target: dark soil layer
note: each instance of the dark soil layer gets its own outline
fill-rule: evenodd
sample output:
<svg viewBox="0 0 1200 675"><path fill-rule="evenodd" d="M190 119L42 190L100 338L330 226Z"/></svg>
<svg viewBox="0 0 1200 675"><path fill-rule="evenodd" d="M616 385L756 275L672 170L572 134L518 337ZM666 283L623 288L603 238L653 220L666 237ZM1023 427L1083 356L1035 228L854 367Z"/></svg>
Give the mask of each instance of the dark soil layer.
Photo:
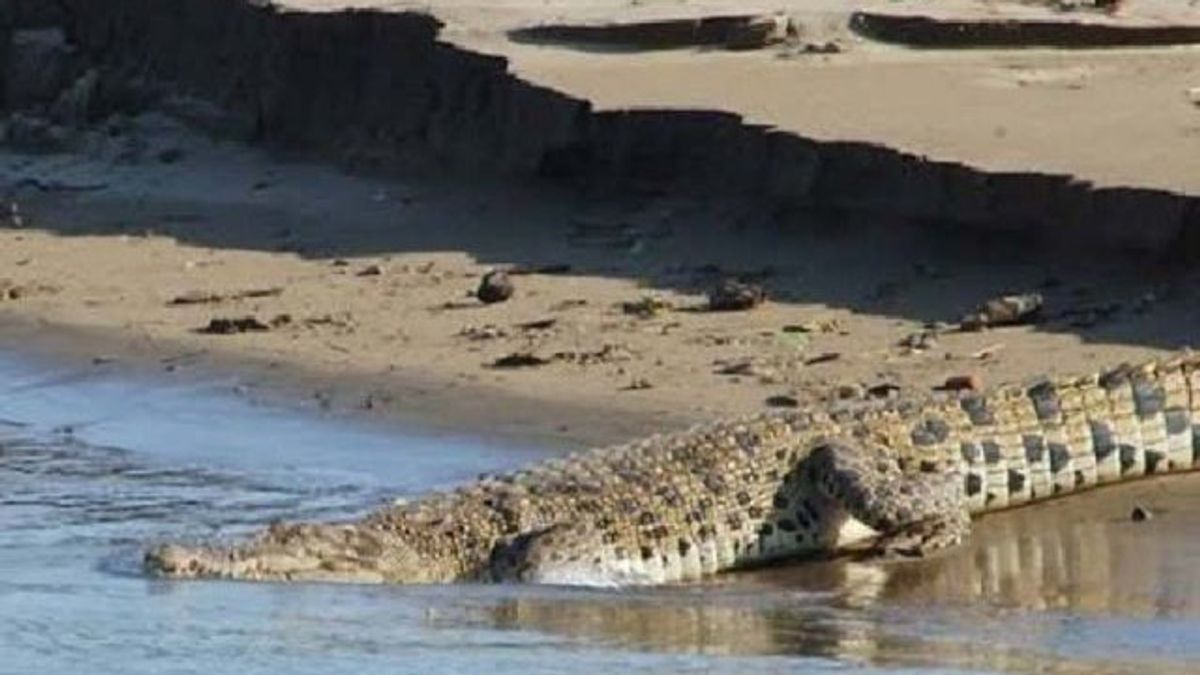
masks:
<svg viewBox="0 0 1200 675"><path fill-rule="evenodd" d="M425 14L360 11L314 14L282 11L241 0L60 0L52 4L11 1L3 4L10 33L59 21L73 49L78 73L96 69L109 81L133 83L164 101L200 101L221 112L210 125L258 144L328 158L357 167L433 167L467 175L482 173L537 177L588 188L653 194L678 193L749 202L782 215L806 211L943 227L961 233L1027 237L1043 247L1064 246L1188 259L1200 248L1200 201L1194 196L1138 187L1096 186L1078 177L1031 172L989 173L958 163L937 161L869 143L818 141L744 122L738 115L709 110L593 111L589 103L524 81L508 73L506 60L466 51L438 41L439 22ZM12 52L5 57L5 80L12 80L10 63L22 61Z"/></svg>
<svg viewBox="0 0 1200 675"><path fill-rule="evenodd" d="M1200 25L1126 25L1068 18L1059 20L1005 19L956 19L871 12L856 12L851 21L852 28L864 36L881 41L924 47L949 48L994 47L1037 47L1082 48L1179 45L1200 43Z"/></svg>

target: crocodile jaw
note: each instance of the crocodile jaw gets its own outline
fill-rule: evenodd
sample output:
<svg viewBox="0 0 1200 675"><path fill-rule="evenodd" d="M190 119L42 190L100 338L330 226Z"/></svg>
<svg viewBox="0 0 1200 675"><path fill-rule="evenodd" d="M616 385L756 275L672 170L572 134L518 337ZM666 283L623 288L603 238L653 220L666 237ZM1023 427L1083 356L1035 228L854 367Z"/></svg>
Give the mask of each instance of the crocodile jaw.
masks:
<svg viewBox="0 0 1200 675"><path fill-rule="evenodd" d="M143 564L147 572L155 576L177 579L229 579L263 581L309 581L359 583L421 583L435 580L435 567L426 564L403 543L369 535L360 529L343 526L275 525L258 540L233 548L188 547L171 544L161 545L146 551Z"/></svg>

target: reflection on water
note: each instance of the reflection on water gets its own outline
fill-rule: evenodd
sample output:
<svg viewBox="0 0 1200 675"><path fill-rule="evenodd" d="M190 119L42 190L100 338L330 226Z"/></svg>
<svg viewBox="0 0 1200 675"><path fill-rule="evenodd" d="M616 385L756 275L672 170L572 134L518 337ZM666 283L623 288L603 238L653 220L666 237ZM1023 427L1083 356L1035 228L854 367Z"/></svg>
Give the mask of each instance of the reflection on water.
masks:
<svg viewBox="0 0 1200 675"><path fill-rule="evenodd" d="M0 510L0 672L226 672L266 673L373 672L561 672L567 665L577 672L747 672L948 670L1067 673L1189 672L1200 657L1200 570L1200 476L1185 476L1098 491L1038 508L999 514L980 523L970 544L933 560L896 564L844 560L815 562L720 577L694 586L618 591L482 586L400 588L167 582L142 578L136 562L146 543L162 539L236 536L275 518L337 519L356 515L389 498L528 461L533 453L455 439L402 435L246 406L204 387L177 388L83 377L32 377L0 362L0 382L17 383L0 396ZM1128 522L1133 503L1149 505L1157 516L1144 524Z"/></svg>
<svg viewBox="0 0 1200 675"><path fill-rule="evenodd" d="M1200 476L1189 476L1094 492L1078 499L997 515L982 523L968 546L929 561L884 564L838 560L736 574L681 589L569 598L515 598L479 609L496 627L533 629L639 648L717 654L799 654L881 666L939 665L992 671L1073 673L1192 672L1200 661L1200 576L1193 561L1200 560L1200 520L1192 516L1200 505ZM1152 503L1160 507L1159 517L1149 523L1135 524L1122 517L1128 503Z"/></svg>

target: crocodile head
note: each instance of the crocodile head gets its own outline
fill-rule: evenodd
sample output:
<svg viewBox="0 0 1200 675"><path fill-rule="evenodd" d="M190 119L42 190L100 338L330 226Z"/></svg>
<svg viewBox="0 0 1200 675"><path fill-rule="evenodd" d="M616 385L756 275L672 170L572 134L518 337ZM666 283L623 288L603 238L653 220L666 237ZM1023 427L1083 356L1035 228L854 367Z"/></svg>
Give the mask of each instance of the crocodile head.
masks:
<svg viewBox="0 0 1200 675"><path fill-rule="evenodd" d="M448 571L428 561L397 537L355 526L335 525L274 525L255 540L240 546L228 547L161 545L146 551L143 565L148 573L167 578L214 578L277 581L315 581L361 583L419 583L445 580Z"/></svg>

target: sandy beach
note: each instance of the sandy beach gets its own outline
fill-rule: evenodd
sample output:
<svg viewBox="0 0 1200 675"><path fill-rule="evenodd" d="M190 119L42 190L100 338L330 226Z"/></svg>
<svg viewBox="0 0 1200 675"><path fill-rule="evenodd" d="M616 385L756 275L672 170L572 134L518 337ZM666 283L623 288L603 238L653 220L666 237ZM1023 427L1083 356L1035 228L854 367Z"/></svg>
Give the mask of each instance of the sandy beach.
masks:
<svg viewBox="0 0 1200 675"><path fill-rule="evenodd" d="M1119 261L1063 260L1023 247L884 223L812 223L784 232L747 204L710 205L678 198L600 199L546 187L502 181L398 180L351 176L318 164L282 161L232 143L209 140L162 116L149 115L136 121L148 161L114 165L104 155L2 156L0 166L17 214L1 232L0 261L9 298L1 304L9 342L112 368L115 361L184 374L196 367L236 368L251 394L284 386L325 408L369 414L412 414L431 424L556 439L572 444L604 442L766 408L872 395L925 394L954 376L975 375L986 385L1055 373L1087 372L1189 345L1200 306L1185 268ZM964 333L951 325L992 296L1037 291L1046 297L1045 320L1031 325ZM709 312L705 294L722 280L737 277L763 285L770 300L747 312ZM509 301L488 306L473 297L483 275L494 269L512 269L516 292ZM261 323L235 335L206 332L213 320L249 318ZM503 358L533 356L533 365L503 368ZM168 150L182 157L168 164L152 158Z"/></svg>

